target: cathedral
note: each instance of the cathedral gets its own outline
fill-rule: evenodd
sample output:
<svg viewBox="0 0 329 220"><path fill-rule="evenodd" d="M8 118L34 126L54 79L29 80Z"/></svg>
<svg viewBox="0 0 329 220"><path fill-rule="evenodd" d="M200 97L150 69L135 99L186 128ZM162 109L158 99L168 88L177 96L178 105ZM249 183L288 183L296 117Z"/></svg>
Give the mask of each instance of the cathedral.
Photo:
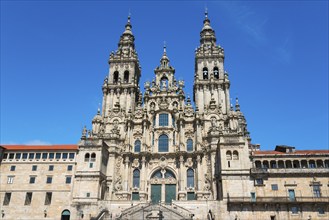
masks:
<svg viewBox="0 0 329 220"><path fill-rule="evenodd" d="M233 104L230 97L230 83L229 76L224 67L224 50L218 43L206 11L200 35L200 43L195 52L195 65L193 91L193 100L184 93L184 81L175 79L175 68L171 65L165 46L160 62L154 71L154 80L144 83L144 95L140 89L141 68L135 45L131 22L129 17L119 41L117 49L109 54L109 72L102 85L103 98L102 103L91 123L91 129L84 128L78 145L58 145L38 146L6 145L0 146L1 162L1 186L0 190L1 208L0 219L82 219L155 220L190 219L209 220L230 219L234 220L251 219L329 219L329 150L296 150L293 146L278 145L273 151L261 151L259 145L252 144L246 121L237 98Z"/></svg>

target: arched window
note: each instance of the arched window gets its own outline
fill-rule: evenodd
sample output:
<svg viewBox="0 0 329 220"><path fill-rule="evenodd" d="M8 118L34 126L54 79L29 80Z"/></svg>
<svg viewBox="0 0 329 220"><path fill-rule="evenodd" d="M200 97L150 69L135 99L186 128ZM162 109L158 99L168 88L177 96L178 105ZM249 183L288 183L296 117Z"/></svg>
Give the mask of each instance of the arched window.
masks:
<svg viewBox="0 0 329 220"><path fill-rule="evenodd" d="M140 186L140 171L137 169L136 168L133 172L133 187L135 187L139 188Z"/></svg>
<svg viewBox="0 0 329 220"><path fill-rule="evenodd" d="M168 140L168 136L164 134L163 134L159 136L158 151L161 152L168 152L169 144Z"/></svg>
<svg viewBox="0 0 329 220"><path fill-rule="evenodd" d="M117 71L115 71L113 77L113 83L116 84L118 83L119 76L119 72Z"/></svg>
<svg viewBox="0 0 329 220"><path fill-rule="evenodd" d="M226 159L228 160L232 160L232 155L231 151L227 151L226 154Z"/></svg>
<svg viewBox="0 0 329 220"><path fill-rule="evenodd" d="M70 218L70 211L68 210L64 210L61 215L61 220L69 220Z"/></svg>
<svg viewBox="0 0 329 220"><path fill-rule="evenodd" d="M165 178L175 178L175 176L173 172L169 170L166 170L165 175L164 174Z"/></svg>
<svg viewBox="0 0 329 220"><path fill-rule="evenodd" d="M141 150L141 144L140 140L136 140L135 143L134 148L134 152L140 152Z"/></svg>
<svg viewBox="0 0 329 220"><path fill-rule="evenodd" d="M239 158L239 156L238 151L234 150L236 151L233 151L233 160L238 160Z"/></svg>
<svg viewBox="0 0 329 220"><path fill-rule="evenodd" d="M187 151L193 151L193 140L192 139L188 139L187 142Z"/></svg>
<svg viewBox="0 0 329 220"><path fill-rule="evenodd" d="M193 169L189 168L187 171L187 187L194 187L194 173Z"/></svg>
<svg viewBox="0 0 329 220"><path fill-rule="evenodd" d="M92 153L91 156L91 162L95 162L96 158L96 154L94 153Z"/></svg>
<svg viewBox="0 0 329 220"><path fill-rule="evenodd" d="M215 80L216 79L219 79L219 72L218 67L214 67L213 71L214 75Z"/></svg>
<svg viewBox="0 0 329 220"><path fill-rule="evenodd" d="M128 83L129 81L129 71L126 70L124 73L124 83Z"/></svg>
<svg viewBox="0 0 329 220"><path fill-rule="evenodd" d="M151 178L162 178L162 175L161 170L159 170L157 171L153 174Z"/></svg>
<svg viewBox="0 0 329 220"><path fill-rule="evenodd" d="M89 152L88 154L87 152L85 155L85 162L89 162L90 156Z"/></svg>
<svg viewBox="0 0 329 220"><path fill-rule="evenodd" d="M204 80L208 79L208 69L209 68L205 67L203 69L203 78Z"/></svg>

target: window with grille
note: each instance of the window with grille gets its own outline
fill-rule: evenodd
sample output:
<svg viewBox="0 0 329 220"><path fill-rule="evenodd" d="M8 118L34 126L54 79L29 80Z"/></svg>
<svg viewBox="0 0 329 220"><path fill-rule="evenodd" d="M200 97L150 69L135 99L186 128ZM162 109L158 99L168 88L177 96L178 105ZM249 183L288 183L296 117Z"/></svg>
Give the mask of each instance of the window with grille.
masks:
<svg viewBox="0 0 329 220"><path fill-rule="evenodd" d="M45 201L44 205L45 204L46 205L50 205L51 204L52 196L52 192L46 192Z"/></svg>
<svg viewBox="0 0 329 220"><path fill-rule="evenodd" d="M193 140L192 139L188 139L187 142L187 151L193 151Z"/></svg>
<svg viewBox="0 0 329 220"><path fill-rule="evenodd" d="M313 193L314 197L318 197L316 198L321 197L321 194L320 185L316 184L317 185L313 185Z"/></svg>
<svg viewBox="0 0 329 220"><path fill-rule="evenodd" d="M141 144L140 140L136 140L135 143L134 152L140 152L141 150Z"/></svg>
<svg viewBox="0 0 329 220"><path fill-rule="evenodd" d="M5 193L4 201L3 202L3 206L5 206L9 205L11 197L11 193Z"/></svg>
<svg viewBox="0 0 329 220"><path fill-rule="evenodd" d="M32 192L27 192L26 194L25 201L24 205L30 205L32 200Z"/></svg>
<svg viewBox="0 0 329 220"><path fill-rule="evenodd" d="M137 169L135 169L133 173L133 187L135 187L139 188L140 184L140 171Z"/></svg>
<svg viewBox="0 0 329 220"><path fill-rule="evenodd" d="M194 187L194 173L193 169L188 169L187 172L187 187Z"/></svg>
<svg viewBox="0 0 329 220"><path fill-rule="evenodd" d="M159 144L158 148L159 152L168 152L169 145L168 136L164 134L162 135L160 135L159 140Z"/></svg>
<svg viewBox="0 0 329 220"><path fill-rule="evenodd" d="M272 184L271 187L273 191L277 191L278 189L278 185L276 184Z"/></svg>
<svg viewBox="0 0 329 220"><path fill-rule="evenodd" d="M168 126L168 114L162 113L164 114L159 114L159 126Z"/></svg>

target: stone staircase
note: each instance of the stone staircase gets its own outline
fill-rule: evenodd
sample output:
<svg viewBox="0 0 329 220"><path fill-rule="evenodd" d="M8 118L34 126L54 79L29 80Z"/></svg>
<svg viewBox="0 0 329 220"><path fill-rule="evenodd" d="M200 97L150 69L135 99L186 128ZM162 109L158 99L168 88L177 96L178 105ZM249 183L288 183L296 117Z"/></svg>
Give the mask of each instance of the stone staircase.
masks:
<svg viewBox="0 0 329 220"><path fill-rule="evenodd" d="M174 204L169 205L163 204L153 204L146 203L142 204L137 205L124 210L120 216L115 219L118 220L191 220L192 218L192 213L191 213L186 209Z"/></svg>

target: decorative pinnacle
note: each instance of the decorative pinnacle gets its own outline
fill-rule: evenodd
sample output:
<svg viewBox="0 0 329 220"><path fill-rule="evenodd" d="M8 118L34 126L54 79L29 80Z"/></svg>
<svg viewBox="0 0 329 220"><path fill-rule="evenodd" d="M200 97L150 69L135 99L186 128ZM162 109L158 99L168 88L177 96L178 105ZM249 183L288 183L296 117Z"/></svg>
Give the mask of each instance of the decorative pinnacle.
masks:
<svg viewBox="0 0 329 220"><path fill-rule="evenodd" d="M97 115L100 115L100 102L98 105Z"/></svg>
<svg viewBox="0 0 329 220"><path fill-rule="evenodd" d="M165 55L166 53L166 41L164 41L164 47L163 45L164 53Z"/></svg>
<svg viewBox="0 0 329 220"><path fill-rule="evenodd" d="M207 20L208 16L208 9L206 5L205 7L205 17Z"/></svg>

